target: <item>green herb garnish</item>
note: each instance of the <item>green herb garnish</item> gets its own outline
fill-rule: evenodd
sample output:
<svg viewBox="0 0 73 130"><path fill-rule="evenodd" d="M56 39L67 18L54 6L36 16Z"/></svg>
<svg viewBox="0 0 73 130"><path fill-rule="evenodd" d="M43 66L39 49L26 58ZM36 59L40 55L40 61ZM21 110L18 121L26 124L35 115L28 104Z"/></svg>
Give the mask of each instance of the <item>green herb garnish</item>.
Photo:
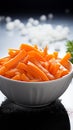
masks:
<svg viewBox="0 0 73 130"><path fill-rule="evenodd" d="M73 64L73 39L72 41L68 40L70 41L67 41L66 46L66 52L70 52L71 54L71 59L70 60Z"/></svg>

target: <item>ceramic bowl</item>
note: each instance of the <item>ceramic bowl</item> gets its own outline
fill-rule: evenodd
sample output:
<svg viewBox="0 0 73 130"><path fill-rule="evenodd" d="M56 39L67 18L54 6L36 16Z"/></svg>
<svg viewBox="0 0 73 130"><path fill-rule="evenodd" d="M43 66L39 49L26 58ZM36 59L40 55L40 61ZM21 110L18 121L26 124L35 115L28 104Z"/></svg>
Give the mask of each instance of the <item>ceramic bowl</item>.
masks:
<svg viewBox="0 0 73 130"><path fill-rule="evenodd" d="M62 95L68 87L71 81L73 76L73 71L71 62L70 64L69 62L70 66L70 73L65 76L64 76L61 78L55 80L43 82L25 82L12 80L8 78L1 76L0 77L0 89L5 96L15 103L20 105L29 106L40 106L52 103L54 101Z"/></svg>

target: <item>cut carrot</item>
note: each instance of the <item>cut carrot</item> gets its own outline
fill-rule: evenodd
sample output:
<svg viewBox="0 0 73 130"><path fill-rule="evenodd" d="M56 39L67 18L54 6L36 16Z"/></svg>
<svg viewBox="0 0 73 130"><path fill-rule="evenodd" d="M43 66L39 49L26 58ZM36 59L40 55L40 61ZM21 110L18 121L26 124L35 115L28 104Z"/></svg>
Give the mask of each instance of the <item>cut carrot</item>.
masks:
<svg viewBox="0 0 73 130"><path fill-rule="evenodd" d="M43 56L46 56L48 53L48 48L47 45L44 49L43 54Z"/></svg>
<svg viewBox="0 0 73 130"><path fill-rule="evenodd" d="M53 67L52 74L55 75L59 69L60 68L60 64L59 63L55 63Z"/></svg>
<svg viewBox="0 0 73 130"><path fill-rule="evenodd" d="M35 43L34 45L34 48L37 49L38 49L38 47Z"/></svg>
<svg viewBox="0 0 73 130"><path fill-rule="evenodd" d="M64 62L69 60L71 58L71 54L69 52L67 53L66 54L63 58L62 57L60 62L63 66L64 64Z"/></svg>
<svg viewBox="0 0 73 130"><path fill-rule="evenodd" d="M29 79L25 74L24 72L22 75L21 73L21 80L24 81L29 81Z"/></svg>
<svg viewBox="0 0 73 130"><path fill-rule="evenodd" d="M17 70L18 69L22 70L27 71L27 65L21 62L19 62L17 66Z"/></svg>
<svg viewBox="0 0 73 130"><path fill-rule="evenodd" d="M46 69L37 61L35 59L34 64L42 70L47 76L50 80L53 80L54 78L54 76Z"/></svg>
<svg viewBox="0 0 73 130"><path fill-rule="evenodd" d="M8 56L0 59L0 64L2 65L6 62L10 60L10 57Z"/></svg>
<svg viewBox="0 0 73 130"><path fill-rule="evenodd" d="M15 76L16 72L17 72L19 71L15 68L13 69L8 70L5 74L6 77L10 77L10 78L14 76Z"/></svg>
<svg viewBox="0 0 73 130"><path fill-rule="evenodd" d="M23 60L22 62L26 64L27 64L27 63L30 58L30 56L28 54Z"/></svg>
<svg viewBox="0 0 73 130"><path fill-rule="evenodd" d="M59 58L58 57L58 52L55 51L53 54L55 59Z"/></svg>
<svg viewBox="0 0 73 130"><path fill-rule="evenodd" d="M21 78L20 74L18 74L13 77L10 79L17 80L21 80Z"/></svg>
<svg viewBox="0 0 73 130"><path fill-rule="evenodd" d="M21 44L20 46L20 50L24 49L26 52L34 51L40 54L41 56L43 53L41 49L38 49L37 45L32 46L27 44Z"/></svg>
<svg viewBox="0 0 73 130"><path fill-rule="evenodd" d="M26 73L27 77L31 80L34 80L34 78L31 72L27 71L27 75Z"/></svg>
<svg viewBox="0 0 73 130"><path fill-rule="evenodd" d="M44 62L40 61L41 65L47 70L48 70L49 64L49 62L48 61Z"/></svg>
<svg viewBox="0 0 73 130"><path fill-rule="evenodd" d="M48 69L52 75L55 75L59 69L61 65L61 64L54 59L53 59L49 61L49 65Z"/></svg>
<svg viewBox="0 0 73 130"><path fill-rule="evenodd" d="M61 77L63 71L62 70L58 70L56 74L55 75L55 79L57 79Z"/></svg>
<svg viewBox="0 0 73 130"><path fill-rule="evenodd" d="M45 73L34 64L30 62L28 62L27 66L28 70L32 73L35 78L40 78L44 81L50 80L49 79Z"/></svg>
<svg viewBox="0 0 73 130"><path fill-rule="evenodd" d="M35 51L31 51L27 54L30 56L31 59L31 57L37 59L39 61L45 61L45 58L40 54L38 54L40 53Z"/></svg>
<svg viewBox="0 0 73 130"><path fill-rule="evenodd" d="M2 66L0 69L0 75L4 75L7 70L5 66Z"/></svg>
<svg viewBox="0 0 73 130"><path fill-rule="evenodd" d="M61 77L66 75L70 72L66 69L64 70L62 70L62 72Z"/></svg>
<svg viewBox="0 0 73 130"><path fill-rule="evenodd" d="M12 57L16 56L19 52L19 50L11 49L9 49L8 52L8 54Z"/></svg>
<svg viewBox="0 0 73 130"><path fill-rule="evenodd" d="M28 51L34 50L35 52L37 50L35 46L34 47L30 45L26 44L21 44L20 47L21 50L25 49L23 50Z"/></svg>
<svg viewBox="0 0 73 130"><path fill-rule="evenodd" d="M11 59L3 65L8 69L15 67L16 64L24 58L25 58L26 55L26 51L25 50L21 50L15 57Z"/></svg>
<svg viewBox="0 0 73 130"><path fill-rule="evenodd" d="M46 46L43 50L39 49L37 45L32 46L27 44L21 44L19 49L9 49L8 54L8 56L6 57L0 58L0 75L2 75L13 80L25 81L30 82L37 82L53 80L60 78L66 75L70 72L71 68L70 65L71 67L69 60L71 58L71 54L70 53L66 53L64 57L62 58L59 57L58 52L54 52L51 54L48 53L48 47Z"/></svg>
<svg viewBox="0 0 73 130"><path fill-rule="evenodd" d="M53 58L54 58L54 55L52 54L47 54L45 57L46 61L48 61Z"/></svg>

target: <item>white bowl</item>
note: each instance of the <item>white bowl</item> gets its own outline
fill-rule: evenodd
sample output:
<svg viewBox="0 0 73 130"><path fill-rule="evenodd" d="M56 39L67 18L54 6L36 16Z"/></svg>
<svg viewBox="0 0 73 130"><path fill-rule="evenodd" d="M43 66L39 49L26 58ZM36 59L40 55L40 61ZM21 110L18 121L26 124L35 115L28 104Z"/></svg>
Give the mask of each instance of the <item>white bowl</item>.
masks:
<svg viewBox="0 0 73 130"><path fill-rule="evenodd" d="M16 103L17 104L28 106L40 106L44 105L49 104L61 96L65 91L68 87L71 81L73 76L72 65L70 62L70 69L71 69L69 74L65 76L64 76L61 78L55 80L43 82L25 82L12 80L2 76L0 76L0 89L4 95L12 101Z"/></svg>

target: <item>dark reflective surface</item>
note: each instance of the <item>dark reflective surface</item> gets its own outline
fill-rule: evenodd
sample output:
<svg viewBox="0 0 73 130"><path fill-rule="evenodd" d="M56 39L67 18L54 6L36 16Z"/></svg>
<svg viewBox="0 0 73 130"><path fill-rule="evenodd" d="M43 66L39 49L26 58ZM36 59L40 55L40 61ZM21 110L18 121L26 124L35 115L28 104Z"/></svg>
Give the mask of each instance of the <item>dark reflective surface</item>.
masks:
<svg viewBox="0 0 73 130"><path fill-rule="evenodd" d="M21 127L25 129L26 130L30 130L28 129L35 130L70 130L70 124L69 120L68 115L64 107L60 101L58 100L49 105L45 106L46 107L32 108L27 108L20 106L17 105L11 102L7 99L7 100L3 102L0 108L0 125L3 121L3 123L7 123L13 125L10 127L12 127L16 126L17 128ZM5 125L5 129L7 127L8 129L8 125Z"/></svg>

